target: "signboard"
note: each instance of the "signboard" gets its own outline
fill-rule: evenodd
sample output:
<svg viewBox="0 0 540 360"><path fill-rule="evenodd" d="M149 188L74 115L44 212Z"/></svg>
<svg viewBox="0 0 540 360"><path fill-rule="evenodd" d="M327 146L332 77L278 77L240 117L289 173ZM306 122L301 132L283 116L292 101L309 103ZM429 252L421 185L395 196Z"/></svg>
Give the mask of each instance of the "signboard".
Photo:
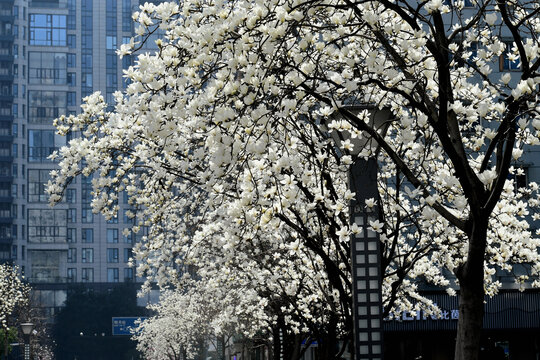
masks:
<svg viewBox="0 0 540 360"><path fill-rule="evenodd" d="M133 335L134 331L138 326L138 320L143 321L147 318L145 317L112 317L112 335L124 335L129 336Z"/></svg>

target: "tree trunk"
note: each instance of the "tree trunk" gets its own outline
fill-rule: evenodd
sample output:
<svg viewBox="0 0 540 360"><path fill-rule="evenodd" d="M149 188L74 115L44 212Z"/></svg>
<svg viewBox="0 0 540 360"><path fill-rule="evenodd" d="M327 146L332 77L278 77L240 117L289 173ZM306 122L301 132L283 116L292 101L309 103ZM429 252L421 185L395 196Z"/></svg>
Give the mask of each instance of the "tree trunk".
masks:
<svg viewBox="0 0 540 360"><path fill-rule="evenodd" d="M332 317L329 322L325 336L321 339L319 339L319 343L317 349L319 353L319 359L323 359L332 360L336 359L338 345L336 329L337 327L337 323L336 319Z"/></svg>
<svg viewBox="0 0 540 360"><path fill-rule="evenodd" d="M275 326L272 328L273 334L273 340L272 347L269 347L272 349L270 359L275 360L280 360L282 343L281 342L280 326Z"/></svg>
<svg viewBox="0 0 540 360"><path fill-rule="evenodd" d="M480 292L477 289L460 286L460 293L459 316L455 352L455 360L477 360L479 356L484 310L484 305L483 301L484 297L483 287Z"/></svg>
<svg viewBox="0 0 540 360"><path fill-rule="evenodd" d="M4 335L5 333L4 340L4 359L7 360L8 358L8 341L9 333L7 329L4 329Z"/></svg>
<svg viewBox="0 0 540 360"><path fill-rule="evenodd" d="M469 238L469 247L467 260L463 265L456 273L459 280L460 289L459 292L459 316L454 360L478 360L479 358L484 310L484 258L486 245L487 229L487 219L473 221L472 229Z"/></svg>

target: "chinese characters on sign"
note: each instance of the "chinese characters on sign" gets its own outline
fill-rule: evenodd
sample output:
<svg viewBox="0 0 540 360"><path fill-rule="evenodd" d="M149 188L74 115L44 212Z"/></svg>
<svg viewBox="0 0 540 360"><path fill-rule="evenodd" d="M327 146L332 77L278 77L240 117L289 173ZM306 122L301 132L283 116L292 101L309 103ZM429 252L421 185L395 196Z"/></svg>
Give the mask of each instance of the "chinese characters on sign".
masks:
<svg viewBox="0 0 540 360"><path fill-rule="evenodd" d="M432 320L439 321L458 320L459 316L459 310L455 309L447 310L442 308L439 316L435 315L428 315L421 311L417 311L415 315L408 311L403 311L400 317L392 318L388 318L384 320L410 321L418 321L431 319Z"/></svg>
<svg viewBox="0 0 540 360"><path fill-rule="evenodd" d="M142 322L147 318L144 317L112 317L112 335L133 335L134 331L139 327L139 321Z"/></svg>

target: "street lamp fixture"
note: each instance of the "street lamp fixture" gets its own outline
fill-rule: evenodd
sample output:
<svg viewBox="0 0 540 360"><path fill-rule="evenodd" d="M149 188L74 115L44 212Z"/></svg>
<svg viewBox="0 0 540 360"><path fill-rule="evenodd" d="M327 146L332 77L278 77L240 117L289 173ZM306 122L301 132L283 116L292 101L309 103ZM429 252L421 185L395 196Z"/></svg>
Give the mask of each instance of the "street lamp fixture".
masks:
<svg viewBox="0 0 540 360"><path fill-rule="evenodd" d="M24 336L23 335L24 341L24 360L30 360L30 336L32 333L34 326L34 324L30 322L25 322L27 323L21 323L20 326Z"/></svg>

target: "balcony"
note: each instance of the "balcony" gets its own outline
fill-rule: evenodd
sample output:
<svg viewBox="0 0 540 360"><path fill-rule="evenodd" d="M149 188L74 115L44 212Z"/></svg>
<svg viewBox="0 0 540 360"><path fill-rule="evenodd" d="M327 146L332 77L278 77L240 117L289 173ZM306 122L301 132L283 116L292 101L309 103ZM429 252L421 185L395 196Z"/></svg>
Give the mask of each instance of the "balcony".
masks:
<svg viewBox="0 0 540 360"><path fill-rule="evenodd" d="M14 80L14 76L11 70L6 68L0 68L0 80L3 81L12 81Z"/></svg>
<svg viewBox="0 0 540 360"><path fill-rule="evenodd" d="M67 281L66 277L58 276L51 276L47 277L31 277L27 278L30 283L66 283Z"/></svg>
<svg viewBox="0 0 540 360"><path fill-rule="evenodd" d="M67 8L67 4L66 0L34 0L30 2L29 7L32 8L36 8L55 9L60 9Z"/></svg>
<svg viewBox="0 0 540 360"><path fill-rule="evenodd" d="M0 152L0 162L13 162L14 157L13 156L10 152ZM1 148L0 150L2 150Z"/></svg>
<svg viewBox="0 0 540 360"><path fill-rule="evenodd" d="M11 41L11 42L15 40L15 35L13 33L9 32L0 32L0 40L3 41Z"/></svg>
<svg viewBox="0 0 540 360"><path fill-rule="evenodd" d="M0 101L4 102L5 101L13 101L14 97L13 94L7 93L0 93Z"/></svg>
<svg viewBox="0 0 540 360"><path fill-rule="evenodd" d="M10 236L0 236L0 244L7 245L11 245L13 242L13 238Z"/></svg>

